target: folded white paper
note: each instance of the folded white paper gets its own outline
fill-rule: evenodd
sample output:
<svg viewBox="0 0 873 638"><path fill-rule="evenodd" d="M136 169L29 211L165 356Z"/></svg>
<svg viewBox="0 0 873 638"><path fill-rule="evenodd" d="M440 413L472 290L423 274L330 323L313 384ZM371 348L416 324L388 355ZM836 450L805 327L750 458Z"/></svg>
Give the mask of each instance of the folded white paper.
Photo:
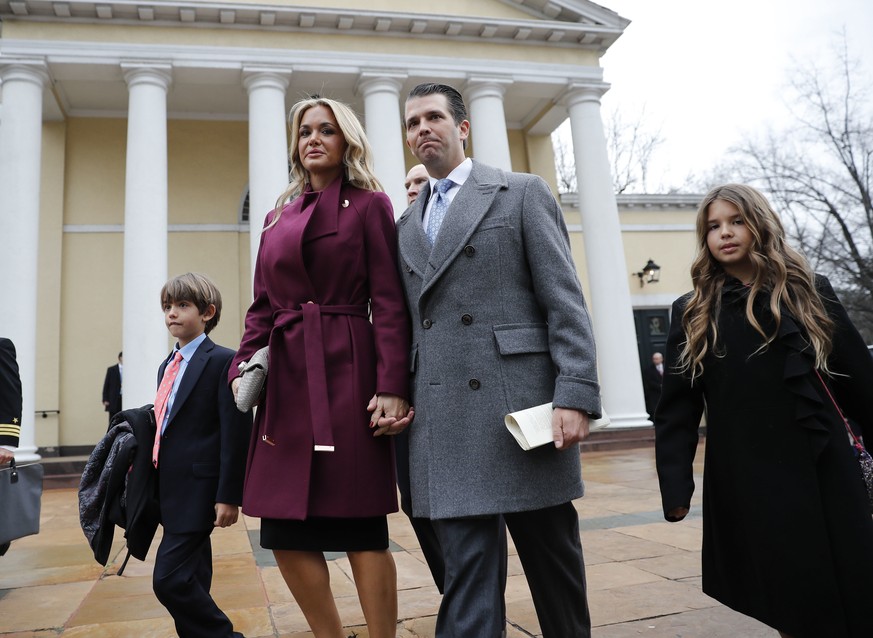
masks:
<svg viewBox="0 0 873 638"><path fill-rule="evenodd" d="M547 403L511 413L505 416L505 424L508 430L524 450L529 450L553 442L552 429L552 403ZM604 409L602 410L603 416L599 419L589 421L589 433L607 427L610 421Z"/></svg>

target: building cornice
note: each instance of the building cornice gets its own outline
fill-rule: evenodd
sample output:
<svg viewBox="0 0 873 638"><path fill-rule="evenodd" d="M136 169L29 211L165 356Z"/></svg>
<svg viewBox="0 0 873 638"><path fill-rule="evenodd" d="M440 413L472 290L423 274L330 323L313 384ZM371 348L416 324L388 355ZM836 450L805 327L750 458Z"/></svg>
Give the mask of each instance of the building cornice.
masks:
<svg viewBox="0 0 873 638"><path fill-rule="evenodd" d="M644 193L640 194L634 193L616 194L616 202L620 211L632 211L646 210L659 211L667 209L692 209L696 210L703 197L703 194L674 193L660 194ZM560 201L563 207L574 208L578 207L578 193L560 193Z"/></svg>
<svg viewBox="0 0 873 638"><path fill-rule="evenodd" d="M154 26L179 26L195 28L250 29L329 34L435 38L584 48L605 52L620 35L629 22L615 13L591 3L532 0L503 0L507 4L519 7L540 15L530 20L417 13L268 4L252 4L228 2L187 2L156 0L142 2L135 0L0 0L0 20L44 22L67 24L104 24Z"/></svg>
<svg viewBox="0 0 873 638"><path fill-rule="evenodd" d="M10 63L16 59L44 58L56 63L75 63L114 67L127 59L147 58L156 62L172 64L175 70L189 67L221 69L255 67L259 69L286 68L299 72L366 73L412 75L432 75L438 71L439 77L453 77L460 80L491 79L497 77L507 82L528 82L559 87L572 83L602 85L602 69L598 67L514 60L496 68L494 59L466 59L464 69L452 69L450 57L373 52L362 52L350 57L346 51L319 51L316 58L309 49L288 49L189 45L182 47L175 45L125 43L30 40L7 40L0 40L0 51L5 62Z"/></svg>

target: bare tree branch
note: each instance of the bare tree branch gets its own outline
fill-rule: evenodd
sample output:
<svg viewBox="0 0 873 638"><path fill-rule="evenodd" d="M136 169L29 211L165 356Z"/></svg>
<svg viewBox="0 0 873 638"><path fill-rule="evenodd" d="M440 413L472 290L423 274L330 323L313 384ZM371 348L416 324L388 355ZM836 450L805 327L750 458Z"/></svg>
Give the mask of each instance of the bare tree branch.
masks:
<svg viewBox="0 0 873 638"><path fill-rule="evenodd" d="M613 186L616 193L634 192L641 193L649 192L649 167L653 156L664 141L659 127L654 129L647 119L643 107L635 119L630 119L618 111L607 112L604 116L604 129L613 180ZM576 192L577 188L573 151L566 128L562 126L552 136L555 159L559 192Z"/></svg>
<svg viewBox="0 0 873 638"><path fill-rule="evenodd" d="M816 268L831 278L856 324L869 341L873 341L873 179L873 107L869 98L871 87L858 81L863 76L859 64L850 57L847 40L844 35L833 59L833 69L822 69L812 65L798 65L789 82L790 121L782 130L771 130L761 139L748 139L732 151L739 161L734 167L736 174L766 191L782 214L792 238Z"/></svg>

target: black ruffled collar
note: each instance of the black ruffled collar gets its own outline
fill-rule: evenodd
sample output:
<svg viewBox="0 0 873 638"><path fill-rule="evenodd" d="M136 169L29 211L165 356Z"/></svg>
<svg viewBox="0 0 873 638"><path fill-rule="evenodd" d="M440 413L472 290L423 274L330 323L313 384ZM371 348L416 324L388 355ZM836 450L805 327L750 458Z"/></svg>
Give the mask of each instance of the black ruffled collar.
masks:
<svg viewBox="0 0 873 638"><path fill-rule="evenodd" d="M816 433L812 440L816 457L824 448L830 431L825 422L824 402L819 391L820 382L815 373L815 355L801 323L783 307L775 341L784 347L787 351L783 373L783 382L787 388L795 397L795 422L800 426ZM750 286L733 277L727 277L722 288L722 306L746 303L751 290ZM769 315L769 291L763 289L756 297L754 303L755 314L760 318Z"/></svg>

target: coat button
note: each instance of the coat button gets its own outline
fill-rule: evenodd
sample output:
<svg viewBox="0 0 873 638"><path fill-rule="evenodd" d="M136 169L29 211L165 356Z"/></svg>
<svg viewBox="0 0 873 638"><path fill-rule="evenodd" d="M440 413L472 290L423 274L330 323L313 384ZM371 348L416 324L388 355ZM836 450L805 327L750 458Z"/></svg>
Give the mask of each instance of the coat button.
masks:
<svg viewBox="0 0 873 638"><path fill-rule="evenodd" d="M405 265L405 269L407 273L411 273L414 271L408 263L406 264Z"/></svg>
<svg viewBox="0 0 873 638"><path fill-rule="evenodd" d="M471 245L467 245L463 250L465 255L468 257L472 257L475 253L475 248Z"/></svg>
<svg viewBox="0 0 873 638"><path fill-rule="evenodd" d="M464 325L468 325L472 324L473 320L473 316L470 314L466 313L461 316L461 320Z"/></svg>
<svg viewBox="0 0 873 638"><path fill-rule="evenodd" d="M469 387L474 390L478 390L481 386L481 384L479 380L474 378L469 381Z"/></svg>
<svg viewBox="0 0 873 638"><path fill-rule="evenodd" d="M424 329L430 329L432 326L432 321L429 319L425 319L422 321L422 325Z"/></svg>

